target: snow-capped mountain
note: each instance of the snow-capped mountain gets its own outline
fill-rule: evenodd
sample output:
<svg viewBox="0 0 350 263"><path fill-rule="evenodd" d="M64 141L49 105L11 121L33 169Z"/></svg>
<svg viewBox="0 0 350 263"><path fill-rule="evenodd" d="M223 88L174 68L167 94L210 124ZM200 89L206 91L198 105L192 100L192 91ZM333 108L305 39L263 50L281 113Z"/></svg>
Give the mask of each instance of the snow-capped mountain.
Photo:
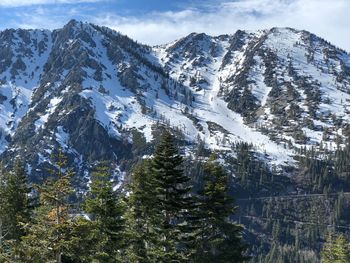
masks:
<svg viewBox="0 0 350 263"><path fill-rule="evenodd" d="M85 173L90 163L97 160L117 160L116 173L128 168L125 160L147 153L147 147L156 137L158 125L166 125L181 133L189 151L194 144L202 139L209 149L231 153L233 142L242 141L254 144L256 152L271 164L289 166L294 164L293 156L299 147L334 147L342 144L349 131L350 83L350 56L344 51L308 32L285 28L275 28L259 31L237 31L234 35L211 36L193 33L170 44L153 47L142 45L111 29L73 20L61 29L52 31L44 30L5 30L0 33L0 149L3 158L10 161L19 154L24 158L33 177L40 176L53 150L59 146L66 152L81 174Z"/></svg>

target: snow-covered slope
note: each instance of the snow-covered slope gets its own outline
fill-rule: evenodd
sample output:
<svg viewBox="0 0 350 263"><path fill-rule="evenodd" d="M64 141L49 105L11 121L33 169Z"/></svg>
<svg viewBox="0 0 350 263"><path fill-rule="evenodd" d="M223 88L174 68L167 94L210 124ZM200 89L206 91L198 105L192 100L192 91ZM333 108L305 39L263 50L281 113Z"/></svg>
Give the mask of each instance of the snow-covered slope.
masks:
<svg viewBox="0 0 350 263"><path fill-rule="evenodd" d="M265 152L272 158L272 163L279 164L293 164L292 157L293 151L284 148L271 140L265 135L250 127L245 124L241 115L229 109L223 97L219 96L222 80L227 78L230 71L227 69L221 70L223 60L229 49L229 39L213 38L202 34L200 35L191 35L187 41L192 47L191 52L187 51L182 55L183 49L179 55L173 51L174 44L154 49L158 58L160 56L160 61L166 67L172 68L171 73L172 77L190 88L193 95L193 101L191 106L187 106L192 117L196 119L196 124L200 129L196 128L189 131L193 140L198 136L207 143L209 147L215 150L230 150L233 142L243 141L256 145L258 151ZM169 118L171 124L176 126L175 118ZM213 122L219 129L213 127ZM179 57L175 61L172 57ZM190 123L184 127L190 127ZM185 58L189 55L189 59Z"/></svg>
<svg viewBox="0 0 350 263"><path fill-rule="evenodd" d="M256 153L270 164L283 165L293 165L295 151L302 147L334 147L342 142L347 135L349 122L348 111L350 104L350 58L348 54L310 33L287 28L276 28L254 32L238 31L234 34L214 37L195 33L167 45L152 47L141 45L113 30L72 20L63 28L55 31L21 30L8 30L0 33L0 80L0 150L4 159L20 155L26 158L33 174L40 173L53 150L61 145L83 175L91 162L104 159L115 160L122 166L122 161L147 153L147 146L156 140L157 128L163 125L171 127L187 141L186 147L190 152L197 140L202 140L208 148L232 154L232 144L242 141L254 144ZM140 142L146 146L138 151ZM118 171L124 167L115 167Z"/></svg>
<svg viewBox="0 0 350 263"><path fill-rule="evenodd" d="M37 30L4 30L0 35L1 62L0 63L0 77L1 81L0 88L0 138L0 151L3 152L8 144L9 136L13 136L21 120L28 110L33 91L39 86L41 75L43 71L43 67L47 60L51 47L51 34L49 31Z"/></svg>

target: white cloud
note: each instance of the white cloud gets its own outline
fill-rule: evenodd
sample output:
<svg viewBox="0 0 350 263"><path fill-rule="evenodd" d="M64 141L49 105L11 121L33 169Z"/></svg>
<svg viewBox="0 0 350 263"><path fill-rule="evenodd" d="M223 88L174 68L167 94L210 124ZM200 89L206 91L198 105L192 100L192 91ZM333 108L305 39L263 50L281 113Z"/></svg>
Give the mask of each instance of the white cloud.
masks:
<svg viewBox="0 0 350 263"><path fill-rule="evenodd" d="M350 21L348 12L350 9L350 0L237 0L235 1L220 1L203 12L203 9L190 8L192 9L176 12L156 12L140 17L123 17L113 14L108 15L104 14L92 19L94 23L105 25L111 27L136 39L144 43L153 44L159 44L168 42L192 32L203 32L214 35L229 33L233 33L238 29L245 29L252 30L276 27L283 27L287 26L299 29L304 29L316 34L328 40L337 45L350 51L350 33L349 35Z"/></svg>
<svg viewBox="0 0 350 263"><path fill-rule="evenodd" d="M51 4L70 4L85 3L89 3L98 2L102 0L0 0L0 7L14 7L25 6Z"/></svg>
<svg viewBox="0 0 350 263"><path fill-rule="evenodd" d="M41 5L23 9L15 9L10 19L5 22L7 22L6 27L14 28L35 29L57 29L63 27L71 19L86 21L84 14L93 10L94 9L84 6L62 6L58 5L50 6Z"/></svg>
<svg viewBox="0 0 350 263"><path fill-rule="evenodd" d="M138 16L123 16L112 13L108 14L88 9L89 7L79 6L79 8L73 5L63 7L62 5L32 7L27 10L22 10L13 16L13 20L8 22L7 26L29 28L47 28L52 29L61 27L72 18L111 27L141 42L153 45L165 43L172 41L193 32L204 32L211 35L228 34L234 33L237 29L252 30L286 26L298 29L305 29L326 39L340 47L350 51L350 21L348 13L350 9L350 0L208 0L204 0L201 6L196 5L184 6L182 11L153 12ZM0 0L0 6L40 3L42 4L92 2L109 2L107 0ZM118 0L109 0L111 3Z"/></svg>

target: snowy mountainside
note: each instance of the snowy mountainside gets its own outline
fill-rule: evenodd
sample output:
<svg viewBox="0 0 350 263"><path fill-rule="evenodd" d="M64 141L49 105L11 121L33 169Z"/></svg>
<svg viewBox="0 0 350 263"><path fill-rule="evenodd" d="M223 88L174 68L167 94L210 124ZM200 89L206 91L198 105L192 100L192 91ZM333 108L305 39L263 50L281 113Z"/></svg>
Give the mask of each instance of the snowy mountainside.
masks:
<svg viewBox="0 0 350 263"><path fill-rule="evenodd" d="M273 28L269 30L265 30L254 32L237 31L233 36L221 36L213 38L202 34L193 34L179 41L157 49L165 68L174 68L170 72L171 76L191 88L198 101L202 101L203 97L226 102L221 109L227 108L240 115L230 117L231 121L243 122L252 131L259 131L269 137L273 141L291 150L297 148L314 146L319 148L321 141L330 148L342 143L347 134L348 123L349 91L349 56L346 52L336 48L324 40L306 31L299 31L289 28ZM265 140L257 136L253 136L256 145ZM179 47L179 42L184 44Z"/></svg>
<svg viewBox="0 0 350 263"><path fill-rule="evenodd" d="M0 66L1 91L0 120L0 150L4 151L9 140L9 136L13 136L18 126L21 119L27 112L31 99L34 90L38 87L44 64L47 60L51 47L51 36L48 31L38 30L10 30L1 31L0 38L1 59Z"/></svg>
<svg viewBox="0 0 350 263"><path fill-rule="evenodd" d="M256 145L259 150L263 152L267 152L272 159L276 164L280 164L284 162L293 162L290 156L292 152L285 149L271 140L266 136L247 126L244 121L241 115L229 109L223 97L219 96L221 89L221 82L226 76L227 72L221 70L222 64L230 46L228 37L222 37L212 38L203 34L192 34L185 39L178 41L186 43L184 46L176 47L180 44L176 43L166 48L156 50L161 61L166 68L173 68L170 72L170 76L189 87L193 96L193 101L190 107L191 116L196 120L197 130L193 133L205 140L212 149L230 150L232 142L243 141ZM213 129L212 122L222 128L217 129Z"/></svg>
<svg viewBox="0 0 350 263"><path fill-rule="evenodd" d="M189 151L200 138L208 148L232 154L232 143L242 141L254 144L256 152L271 164L286 166L295 164L293 157L297 149L305 146L330 147L341 144L347 135L349 120L347 115L350 102L350 58L348 54L310 33L287 28L276 28L254 32L238 31L232 35L212 36L194 33L170 44L154 47L142 45L110 29L72 20L62 29L52 31L40 30L8 30L0 32L0 130L0 148L3 158L10 160L19 155L25 159L34 179L43 175L53 150L60 146L68 154L78 173L84 175L95 160L117 160L116 175L128 168L127 160L147 153L148 146L156 139L157 127L163 124L181 133ZM142 144L142 150L136 149L135 144Z"/></svg>

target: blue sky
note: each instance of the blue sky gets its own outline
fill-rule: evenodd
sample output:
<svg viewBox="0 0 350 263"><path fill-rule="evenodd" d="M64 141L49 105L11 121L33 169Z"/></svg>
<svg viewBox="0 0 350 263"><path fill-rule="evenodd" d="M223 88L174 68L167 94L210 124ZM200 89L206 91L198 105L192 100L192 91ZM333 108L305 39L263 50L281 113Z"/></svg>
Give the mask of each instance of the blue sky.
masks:
<svg viewBox="0 0 350 263"><path fill-rule="evenodd" d="M252 30L287 26L310 31L330 41L340 47L350 51L350 21L349 17L350 7L350 0L0 0L0 29L9 28L44 28L53 29L61 27L71 19L76 19L110 27L119 31L141 42L153 45L169 42L192 32L203 32L213 35L234 33L238 29Z"/></svg>

